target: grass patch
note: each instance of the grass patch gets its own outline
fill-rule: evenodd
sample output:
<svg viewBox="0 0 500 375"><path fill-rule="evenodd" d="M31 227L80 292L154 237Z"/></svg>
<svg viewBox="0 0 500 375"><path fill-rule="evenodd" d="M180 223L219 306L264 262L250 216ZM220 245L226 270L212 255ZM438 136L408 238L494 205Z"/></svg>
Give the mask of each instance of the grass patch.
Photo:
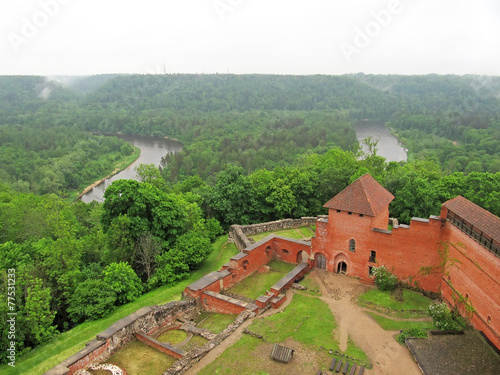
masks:
<svg viewBox="0 0 500 375"><path fill-rule="evenodd" d="M256 320L248 329L263 336L271 343L278 343L283 341L289 337L310 347L311 346L318 349L322 346L329 349L338 350L338 344L333 338L332 332L336 327L335 320L327 304L319 299L301 294L294 294L292 302L282 312L263 319Z"/></svg>
<svg viewBox="0 0 500 375"><path fill-rule="evenodd" d="M234 374L236 368L239 374L256 374L255 370L262 361L260 357L255 354L256 348L263 342L248 335L245 335L233 345L224 351L224 352L218 359L211 363L199 372L200 375L229 374Z"/></svg>
<svg viewBox="0 0 500 375"><path fill-rule="evenodd" d="M293 270L297 265L298 264L294 264L282 262L277 260L272 260L268 265L271 269L273 271L282 273L286 274Z"/></svg>
<svg viewBox="0 0 500 375"><path fill-rule="evenodd" d="M127 375L160 375L174 363L178 360L173 357L168 356L148 346L137 340L133 340L128 344L111 356L106 362L116 365L122 369L127 371Z"/></svg>
<svg viewBox="0 0 500 375"><path fill-rule="evenodd" d="M186 332L181 330L176 329L174 330L170 330L163 333L156 338L159 341L165 343L169 343L173 345L176 345L184 341L188 336Z"/></svg>
<svg viewBox="0 0 500 375"><path fill-rule="evenodd" d="M293 269L297 265L280 262L272 262L268 265L274 270L266 273L256 273L244 279L231 288L229 292L244 296L251 299L255 299L264 294L277 282ZM279 273L276 269L282 270Z"/></svg>
<svg viewBox="0 0 500 375"><path fill-rule="evenodd" d="M394 320L377 314L372 312L367 312L367 314L371 316L384 330L393 331L414 329L433 330L437 329L431 320L427 321L398 320Z"/></svg>
<svg viewBox="0 0 500 375"><path fill-rule="evenodd" d="M320 287L317 281L311 277L310 273L308 273L300 283L302 285L308 288L308 290L303 292L310 295L315 296L321 296L322 294L320 291Z"/></svg>
<svg viewBox="0 0 500 375"><path fill-rule="evenodd" d="M208 342L208 340L200 336L194 335L189 341L189 342L184 345L180 348L187 352L188 352L193 349L198 348L200 348Z"/></svg>
<svg viewBox="0 0 500 375"><path fill-rule="evenodd" d="M225 374L287 374L291 370L295 373L315 373L318 368L325 370L329 364L332 356L328 354L327 349L339 350L338 344L335 340L333 333L336 327L335 319L327 304L317 298L298 293L294 293L292 302L281 312L266 318L257 319L249 326L249 330L266 338L269 342L268 344L249 335L245 335L235 344L227 349L213 362L200 371L200 375ZM309 352L311 360L307 360L303 363L295 363L291 365L278 365L268 357L273 343L281 343L290 338L304 346ZM357 358L360 362L369 363L366 354L361 350L349 339L346 355Z"/></svg>
<svg viewBox="0 0 500 375"><path fill-rule="evenodd" d="M306 238L310 238L315 235L315 232L312 231L310 227L306 226L307 227L300 227L299 230L302 235Z"/></svg>
<svg viewBox="0 0 500 375"><path fill-rule="evenodd" d="M201 323L198 327L207 329L212 332L216 334L220 333L223 330L236 319L236 315L217 314L213 314Z"/></svg>
<svg viewBox="0 0 500 375"><path fill-rule="evenodd" d="M396 301L390 297L390 291L372 290L358 297L358 301L359 305L369 308L377 307L383 309L385 313L394 314L395 316L408 317L412 317L416 315L409 311L400 311L403 310L410 310L427 311L429 306L434 302L420 293L405 289L403 291L404 302L400 302ZM400 310L398 311L392 311L394 310Z"/></svg>
<svg viewBox="0 0 500 375"><path fill-rule="evenodd" d="M308 227L299 227L301 228L275 231L266 232L250 236L256 242L272 234L295 239L302 239L312 237L313 233ZM307 234L302 234L303 229L308 231L303 232Z"/></svg>
<svg viewBox="0 0 500 375"><path fill-rule="evenodd" d="M146 306L157 305L180 299L182 291L189 285L211 271L218 270L224 264L229 262L230 258L239 252L233 243L227 243L227 235L219 237L213 245L214 249L200 269L192 273L189 278L173 286L163 286L145 294L135 301L119 307L108 317L99 320L81 324L71 330L61 334L53 341L35 348L21 357L17 358L16 368L12 368L6 365L0 366L0 375L6 374L13 375L37 375L42 374L85 347L86 343L94 339L97 334L103 331L119 320Z"/></svg>

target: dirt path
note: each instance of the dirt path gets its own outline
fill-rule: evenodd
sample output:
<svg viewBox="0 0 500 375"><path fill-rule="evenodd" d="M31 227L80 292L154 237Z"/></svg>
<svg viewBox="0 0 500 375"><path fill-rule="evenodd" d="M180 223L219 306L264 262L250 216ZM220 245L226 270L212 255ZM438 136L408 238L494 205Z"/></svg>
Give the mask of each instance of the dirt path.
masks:
<svg viewBox="0 0 500 375"><path fill-rule="evenodd" d="M366 369L365 374L376 375L390 375L394 374L417 375L422 374L407 349L396 342L394 338L395 332L385 331L356 304L356 297L372 287L360 283L358 280L341 275L315 270L310 274L319 281L323 296L321 298L330 308L339 326L339 341L341 350L345 350L347 346L348 335L368 355L374 367L371 371Z"/></svg>

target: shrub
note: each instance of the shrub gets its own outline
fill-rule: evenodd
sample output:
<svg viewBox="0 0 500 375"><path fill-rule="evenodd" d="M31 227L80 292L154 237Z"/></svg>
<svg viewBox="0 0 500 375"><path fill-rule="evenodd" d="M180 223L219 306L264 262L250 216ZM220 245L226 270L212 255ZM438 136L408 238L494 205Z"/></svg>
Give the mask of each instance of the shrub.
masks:
<svg viewBox="0 0 500 375"><path fill-rule="evenodd" d="M429 307L429 314L433 319L435 326L442 330L446 330L457 331L465 329L467 326L465 319L458 315L454 312L449 309L445 302L440 304L434 304Z"/></svg>
<svg viewBox="0 0 500 375"><path fill-rule="evenodd" d="M383 266L378 267L374 267L372 271L375 277L375 283L380 290L393 290L396 286L398 282L397 278L386 268Z"/></svg>
<svg viewBox="0 0 500 375"><path fill-rule="evenodd" d="M401 343L405 343L405 339L411 337L427 337L427 334L425 330L417 328L412 328L412 329L401 331L399 335L397 336L396 340Z"/></svg>

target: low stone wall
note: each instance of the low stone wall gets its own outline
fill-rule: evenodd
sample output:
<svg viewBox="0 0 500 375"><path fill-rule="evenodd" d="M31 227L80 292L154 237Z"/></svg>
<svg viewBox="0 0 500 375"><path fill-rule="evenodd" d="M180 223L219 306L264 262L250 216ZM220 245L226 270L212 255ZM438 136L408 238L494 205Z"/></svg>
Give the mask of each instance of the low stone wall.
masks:
<svg viewBox="0 0 500 375"><path fill-rule="evenodd" d="M229 325L226 329L219 333L215 338L211 340L202 347L198 349L193 349L182 359L173 364L163 375L173 375L182 374L192 367L196 363L229 336L248 319L253 317L257 314L248 310L245 310L237 317L233 323Z"/></svg>
<svg viewBox="0 0 500 375"><path fill-rule="evenodd" d="M176 348L169 344L163 343L152 337L148 336L141 332L135 332L135 336L138 340L155 349L163 353L171 356L177 359L183 358L187 353L180 349Z"/></svg>
<svg viewBox="0 0 500 375"><path fill-rule="evenodd" d="M174 302L159 306L145 307L128 316L120 320L104 331L98 334L95 340L89 342L85 348L53 368L43 374L46 375L71 375L76 371L86 367L94 361L102 361L109 357L113 352L132 340L137 332L144 332L148 335L152 334L161 327L174 323L180 317L191 319L197 314L197 309L196 302L191 299L182 301Z"/></svg>
<svg viewBox="0 0 500 375"><path fill-rule="evenodd" d="M229 242L234 242L239 250L241 251L251 245L251 243L246 236L249 236L266 232L267 232L298 228L304 226L314 226L319 217L304 217L300 219L285 219L277 221L242 226L240 225L233 225L230 227L229 238Z"/></svg>

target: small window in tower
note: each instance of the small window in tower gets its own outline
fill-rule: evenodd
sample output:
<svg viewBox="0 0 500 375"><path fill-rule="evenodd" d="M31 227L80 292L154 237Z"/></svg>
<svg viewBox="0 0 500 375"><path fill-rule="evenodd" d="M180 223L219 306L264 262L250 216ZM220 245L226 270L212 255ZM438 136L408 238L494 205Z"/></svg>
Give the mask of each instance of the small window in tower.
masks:
<svg viewBox="0 0 500 375"><path fill-rule="evenodd" d="M373 276L371 277L375 276L373 274L373 267L369 266L369 276Z"/></svg>
<svg viewBox="0 0 500 375"><path fill-rule="evenodd" d="M359 214L359 217L364 217L364 214Z"/></svg>
<svg viewBox="0 0 500 375"><path fill-rule="evenodd" d="M341 211L342 210L337 209L337 213L340 213Z"/></svg>
<svg viewBox="0 0 500 375"><path fill-rule="evenodd" d="M349 242L349 251L354 252L355 252L355 240L353 239L352 238Z"/></svg>
<svg viewBox="0 0 500 375"><path fill-rule="evenodd" d="M369 263L370 262L375 263L376 261L376 251L370 251Z"/></svg>
<svg viewBox="0 0 500 375"><path fill-rule="evenodd" d="M348 212L348 215L352 215L352 212Z"/></svg>

